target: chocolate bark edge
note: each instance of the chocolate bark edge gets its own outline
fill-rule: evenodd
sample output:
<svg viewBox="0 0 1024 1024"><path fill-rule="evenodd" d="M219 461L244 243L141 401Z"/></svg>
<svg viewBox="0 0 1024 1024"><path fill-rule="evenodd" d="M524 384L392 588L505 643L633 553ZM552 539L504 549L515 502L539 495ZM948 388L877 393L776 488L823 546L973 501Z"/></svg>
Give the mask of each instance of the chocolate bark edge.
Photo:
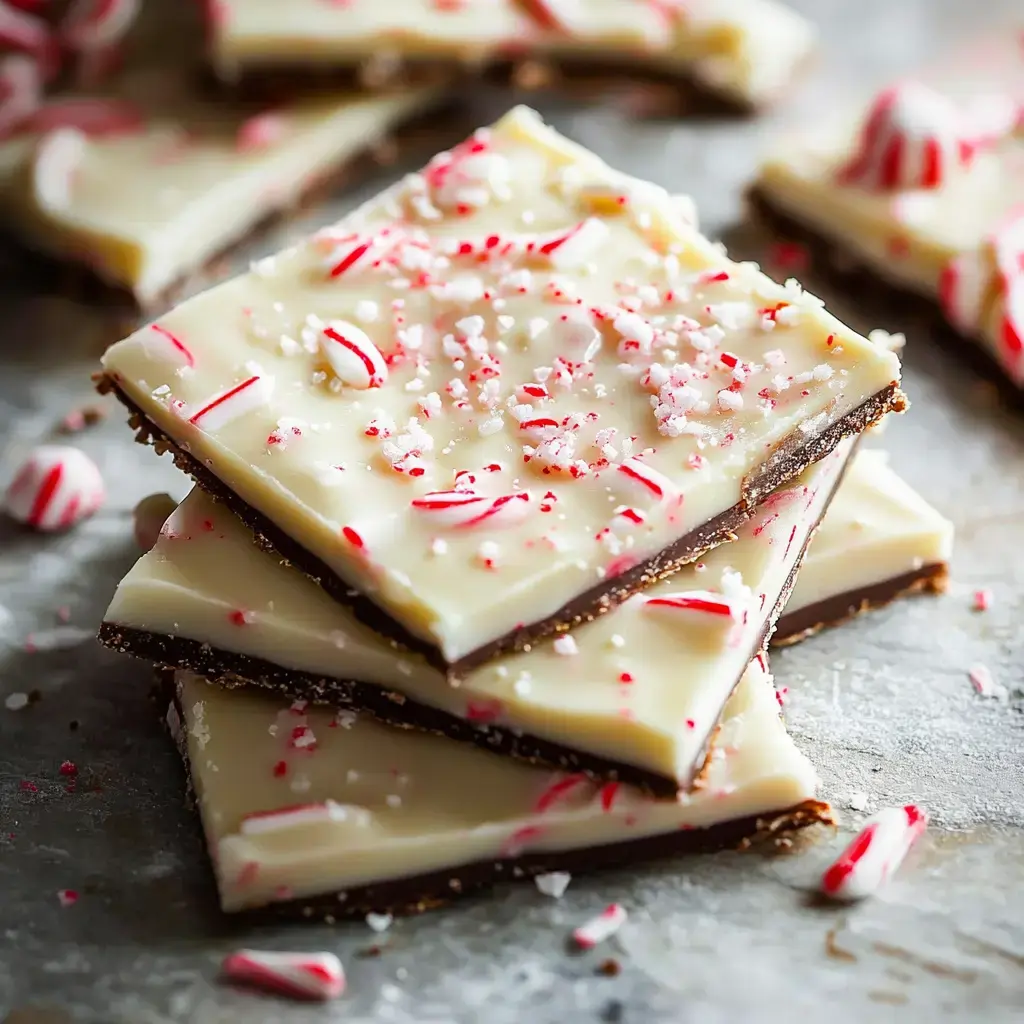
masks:
<svg viewBox="0 0 1024 1024"><path fill-rule="evenodd" d="M197 267L186 270L154 297L142 301L127 284L111 281L86 263L38 250L10 230L0 227L0 271L15 283L43 287L47 294L98 303L115 319L106 332L112 344L135 327L139 316L154 316L168 309L185 296L226 279L230 272L229 261L241 255L244 249L280 225L329 198L335 192L362 182L378 169L409 153L429 155L447 136L433 120L446 117L458 108L454 96L445 94L382 131L367 146L351 154L308 183L290 202L269 210L239 236L228 240ZM466 134L460 121L453 126L452 143ZM429 128L433 134L421 144L418 134Z"/></svg>
<svg viewBox="0 0 1024 1024"><path fill-rule="evenodd" d="M774 647L789 646L812 636L824 629L844 623L868 611L881 608L903 597L924 592L937 594L946 592L948 584L948 565L944 563L933 563L884 581L837 595L781 616L770 643Z"/></svg>
<svg viewBox="0 0 1024 1024"><path fill-rule="evenodd" d="M897 322L891 325L898 329L911 329L917 334L926 334L976 372L981 380L994 387L1007 407L1019 411L1024 410L1024 387L1015 386L997 359L975 338L957 331L944 315L937 300L885 279L851 248L846 247L779 208L764 191L755 186L747 191L745 201L752 221L761 225L776 239L795 242L807 249L811 257L808 269L802 272L805 278L816 278L866 301L863 311L876 315L896 312Z"/></svg>
<svg viewBox="0 0 1024 1024"><path fill-rule="evenodd" d="M684 854L692 855L732 848L744 851L772 844L780 852L791 848L794 834L815 824L831 826L836 823L829 803L810 798L794 806L718 823L707 827L681 828L653 836L572 850L529 853L518 857L478 861L463 865L349 888L314 896L284 900L255 908L241 908L230 913L248 920L332 920L361 916L373 912L407 916L443 906L456 898L509 881L522 881L550 871L586 872L603 871ZM159 691L169 698L165 721L181 757L186 779L187 795L195 792L183 723L184 717L173 682L173 671L157 672Z"/></svg>
<svg viewBox="0 0 1024 1024"><path fill-rule="evenodd" d="M480 725L417 701L384 686L286 668L254 656L224 650L191 638L160 634L110 622L102 622L97 639L112 650L152 662L167 670L184 669L230 688L243 687L273 692L289 699L302 699L370 714L375 719L395 727L429 732L535 765L585 774L596 782L621 781L659 797L671 797L700 786L718 724L712 724L692 765L684 778L665 776L626 762L616 761L498 725ZM763 652L791 594L814 533L809 530L773 606L766 615L749 655L748 662ZM842 468L831 483L830 492L817 522L821 521L853 458L852 447Z"/></svg>
<svg viewBox="0 0 1024 1024"><path fill-rule="evenodd" d="M129 412L129 421L139 443L151 445L158 454L169 453L177 467L190 477L212 498L222 503L251 530L256 545L299 569L370 629L400 647L422 655L431 665L455 679L503 654L530 650L533 644L591 621L725 542L735 539L735 530L745 523L768 495L829 454L844 438L860 433L889 412L905 410L908 402L895 381L797 449L781 442L765 461L742 481L740 501L643 562L577 595L553 615L508 633L453 662L447 662L437 647L412 633L376 603L340 578L320 559L303 548L261 512L239 498L210 468L179 446L138 407L119 386L115 375L100 372L93 378L100 394L113 393Z"/></svg>

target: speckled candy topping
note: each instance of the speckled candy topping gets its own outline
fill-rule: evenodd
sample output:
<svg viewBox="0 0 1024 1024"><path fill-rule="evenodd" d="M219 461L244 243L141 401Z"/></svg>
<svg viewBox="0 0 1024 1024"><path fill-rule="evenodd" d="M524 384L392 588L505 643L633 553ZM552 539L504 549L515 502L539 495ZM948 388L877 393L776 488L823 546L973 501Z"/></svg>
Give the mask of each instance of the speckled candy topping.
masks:
<svg viewBox="0 0 1024 1024"><path fill-rule="evenodd" d="M751 266L733 263L685 222L682 206L654 186L618 174L520 107L342 221L236 279L188 302L107 351L104 381L143 416L145 430L173 441L179 462L340 599L376 609L374 625L459 671L602 611L725 538L773 489L889 408L902 406L897 359L842 326L796 285L777 286Z"/></svg>

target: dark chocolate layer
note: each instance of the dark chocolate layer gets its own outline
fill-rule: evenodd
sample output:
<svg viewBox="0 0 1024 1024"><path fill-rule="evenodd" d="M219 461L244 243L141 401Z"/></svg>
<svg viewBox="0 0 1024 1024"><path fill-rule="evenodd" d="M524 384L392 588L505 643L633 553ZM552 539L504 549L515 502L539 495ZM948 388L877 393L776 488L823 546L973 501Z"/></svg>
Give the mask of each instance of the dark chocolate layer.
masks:
<svg viewBox="0 0 1024 1024"><path fill-rule="evenodd" d="M311 554L262 513L240 499L208 467L181 448L140 410L110 375L99 374L96 386L101 393L113 392L131 414L129 421L140 443L149 443L161 454L169 451L176 465L214 499L222 502L251 530L258 545L300 569L368 627L406 649L420 654L451 678L456 678L502 654L529 650L535 642L572 629L608 611L722 543L735 539L735 530L750 518L768 495L829 454L843 438L860 432L890 411L900 411L906 407L905 397L894 382L822 433L796 448L791 437L776 447L766 460L742 481L740 502L676 541L651 558L583 592L551 616L519 628L452 663L446 661L438 647L413 634L378 605L335 574L321 559Z"/></svg>
<svg viewBox="0 0 1024 1024"><path fill-rule="evenodd" d="M840 624L870 610L882 607L901 597L920 592L943 593L948 585L948 565L943 563L928 565L885 581L838 595L792 612L783 614L771 639L771 646L787 646L807 638L828 627Z"/></svg>
<svg viewBox="0 0 1024 1024"><path fill-rule="evenodd" d="M1019 409L1024 406L1024 390L1013 383L995 357L975 339L959 332L948 321L936 300L890 281L882 276L851 248L843 248L840 243L778 208L764 192L755 188L747 193L747 204L754 218L778 238L796 242L806 248L811 258L810 267L805 276L824 280L834 287L856 296L863 302L863 310L875 316L884 316L890 329L911 329L917 334L929 336L969 365L982 377L994 385L1008 406Z"/></svg>

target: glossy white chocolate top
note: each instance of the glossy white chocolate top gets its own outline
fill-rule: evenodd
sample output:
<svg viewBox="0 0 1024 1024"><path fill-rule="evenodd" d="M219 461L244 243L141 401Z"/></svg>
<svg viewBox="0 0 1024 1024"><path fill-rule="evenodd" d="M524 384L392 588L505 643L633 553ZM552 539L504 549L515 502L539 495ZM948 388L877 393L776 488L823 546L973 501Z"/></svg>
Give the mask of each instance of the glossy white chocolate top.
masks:
<svg viewBox="0 0 1024 1024"><path fill-rule="evenodd" d="M55 96L0 140L0 222L27 244L61 260L84 263L106 281L131 291L143 306L154 302L171 286L243 236L273 211L289 206L333 170L369 148L402 120L434 100L436 94L426 90L375 97L336 94L265 110L213 97L202 83L202 36L190 4L148 3L125 41L124 68L108 79Z"/></svg>
<svg viewBox="0 0 1024 1024"><path fill-rule="evenodd" d="M232 911L450 868L524 854L583 849L787 809L815 796L815 771L789 738L780 717L771 679L756 661L745 674L725 713L708 766L707 788L678 800L657 800L614 782L600 787L584 778L531 767L433 735L389 729L367 718L279 701L248 692L226 691L186 673L177 674L183 722L173 704L168 718L186 751L224 910Z"/></svg>
<svg viewBox="0 0 1024 1024"><path fill-rule="evenodd" d="M334 226L181 306L107 351L102 364L129 399L234 492L452 663L518 627L547 619L573 598L652 556L740 502L745 477L821 433L899 377L898 360L840 324L797 286L776 286L752 265L735 264L684 222L680 204L661 189L624 177L520 108Z"/></svg>
<svg viewBox="0 0 1024 1024"><path fill-rule="evenodd" d="M688 783L721 710L750 658L756 653L797 560L834 487L851 442L806 472L797 484L772 496L734 543L724 545L606 615L557 640L536 644L531 651L503 657L474 670L455 687L421 659L405 655L364 627L309 580L257 548L238 521L196 489L166 523L156 545L123 579L105 616L107 622L168 636L184 637L317 676L368 681L482 726L497 725Z"/></svg>
<svg viewBox="0 0 1024 1024"><path fill-rule="evenodd" d="M906 575L928 566L944 565L952 555L954 526L891 469L884 451L867 450L856 453L836 496L814 538L785 611L793 612Z"/></svg>
<svg viewBox="0 0 1024 1024"><path fill-rule="evenodd" d="M778 208L853 254L885 280L934 299L954 328L983 344L1017 385L1024 385L1024 177L1024 70L1017 34L1009 33L947 60L913 80L895 84L875 97L869 111L858 119L840 117L831 127L785 140L762 168L757 188Z"/></svg>
<svg viewBox="0 0 1024 1024"><path fill-rule="evenodd" d="M532 56L583 57L598 63L641 63L692 76L707 87L745 104L758 104L775 98L789 83L814 44L815 34L810 22L775 0L588 0L457 0L443 4L432 0L352 0L342 5L310 0L220 0L212 24L212 51L215 64L228 78L245 69L281 65L393 63L402 60L454 60L474 64L497 58Z"/></svg>

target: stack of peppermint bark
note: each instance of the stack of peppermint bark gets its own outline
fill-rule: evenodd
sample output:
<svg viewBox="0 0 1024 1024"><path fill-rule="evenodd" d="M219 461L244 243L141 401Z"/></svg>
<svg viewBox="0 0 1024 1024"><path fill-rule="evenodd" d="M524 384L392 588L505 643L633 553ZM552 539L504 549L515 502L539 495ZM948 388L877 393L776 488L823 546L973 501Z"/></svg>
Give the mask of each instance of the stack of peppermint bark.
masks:
<svg viewBox="0 0 1024 1024"><path fill-rule="evenodd" d="M519 108L336 224L174 310L107 351L100 384L127 405L139 438L168 453L197 484L119 587L101 632L103 642L175 671L169 719L188 764L226 911L277 905L310 915L415 910L499 879L591 868L724 845L829 819L811 767L784 731L764 650L780 618L790 638L910 589L941 585L950 529L872 453L854 454L858 433L904 404L896 356L841 325L796 285L778 286L751 265L735 264L696 231L688 203L622 175ZM785 612L804 554L837 489L839 496Z"/></svg>

